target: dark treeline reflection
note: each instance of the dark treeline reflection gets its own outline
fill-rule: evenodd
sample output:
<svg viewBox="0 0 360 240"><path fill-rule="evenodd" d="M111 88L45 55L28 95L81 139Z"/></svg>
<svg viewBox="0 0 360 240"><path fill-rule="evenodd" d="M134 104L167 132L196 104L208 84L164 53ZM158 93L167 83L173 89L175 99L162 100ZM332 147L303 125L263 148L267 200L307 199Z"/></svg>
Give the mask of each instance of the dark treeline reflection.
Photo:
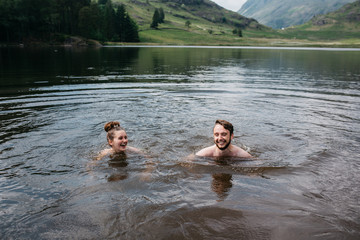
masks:
<svg viewBox="0 0 360 240"><path fill-rule="evenodd" d="M275 85L280 81L286 80L290 85L296 85L298 81L292 81L300 77L308 80L302 83L311 88L325 89L329 87L339 89L350 89L354 88L354 82L348 81L348 76L357 77L360 73L358 63L360 59L360 52L352 52L320 51L288 50L284 51L257 49L202 48L152 47L148 48L142 47L105 47L103 48L45 48L37 49L9 48L0 48L0 57L1 61L0 68L0 93L7 95L18 92L15 88L22 87L22 92L32 91L33 87L72 84L106 82L171 82L175 83L186 82L221 82L234 79L227 79L223 77L232 72L234 77L239 73L243 81L249 84L257 84L259 80L258 75L262 76L261 81L272 81ZM335 76L335 81L327 81L329 74ZM213 78L214 74L219 74L218 78ZM305 71L306 75L301 74Z"/></svg>
<svg viewBox="0 0 360 240"><path fill-rule="evenodd" d="M339 75L338 80L342 80L347 74L359 74L358 64L360 57L360 52L344 52L340 54L330 51L319 51L315 54L310 51L292 50L282 51L257 49L257 50L244 49L212 48L171 48L108 47L99 49L65 48L26 49L12 48L0 48L1 63L0 68L1 86L18 85L31 85L35 82L46 81L50 84L59 84L93 82L99 80L104 81L98 76L105 76L105 80L112 81L124 81L122 76L135 75L153 75L149 81L153 81L157 74L183 75L185 81L187 76L205 73L212 71L212 67L226 67L236 65L249 71L250 78L253 70L271 70L271 77L282 74L284 69L288 69L294 72L306 71L310 73L309 78L318 78L330 72ZM336 65L340 62L343 67L340 76ZM170 76L167 80L174 80ZM12 78L15 73L16 79ZM235 71L239 69L228 69Z"/></svg>

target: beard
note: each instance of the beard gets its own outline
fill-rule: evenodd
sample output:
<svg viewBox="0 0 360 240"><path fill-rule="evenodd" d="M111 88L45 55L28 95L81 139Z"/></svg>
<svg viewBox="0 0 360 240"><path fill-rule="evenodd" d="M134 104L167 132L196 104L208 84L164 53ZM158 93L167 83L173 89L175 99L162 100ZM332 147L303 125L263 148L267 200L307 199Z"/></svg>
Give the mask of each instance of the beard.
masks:
<svg viewBox="0 0 360 240"><path fill-rule="evenodd" d="M229 139L229 142L223 147L219 147L219 146L215 141L215 144L218 148L219 149L223 151L223 150L227 149L231 142L231 139Z"/></svg>

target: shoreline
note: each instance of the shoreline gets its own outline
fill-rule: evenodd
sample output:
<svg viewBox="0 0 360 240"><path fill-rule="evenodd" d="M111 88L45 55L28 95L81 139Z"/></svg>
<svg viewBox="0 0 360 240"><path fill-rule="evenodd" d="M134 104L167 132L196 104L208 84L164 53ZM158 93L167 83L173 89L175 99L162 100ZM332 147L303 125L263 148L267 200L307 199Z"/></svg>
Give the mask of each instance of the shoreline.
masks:
<svg viewBox="0 0 360 240"><path fill-rule="evenodd" d="M233 48L268 48L299 49L337 49L360 50L360 38L357 43L347 43L339 41L326 42L301 40L292 41L288 39L277 39L255 38L247 38L241 43L237 42L233 44L219 42L216 44L201 44L191 43L179 44L168 42L161 43L151 42L106 42L102 43L95 40L83 39L76 37L72 37L72 41L62 42L46 42L38 41L23 43L0 43L0 48L13 47L25 48L48 47L82 48L95 47L95 48L108 47L124 47L128 46L137 47L196 47L212 48L214 47Z"/></svg>
<svg viewBox="0 0 360 240"><path fill-rule="evenodd" d="M360 51L360 47L358 48L351 48L329 47L295 47L285 46L281 47L271 46L215 46L211 45L207 46L201 45L106 45L105 48L107 47L111 48L112 47L127 47L132 48L130 47L147 48L145 47L152 48L150 47L157 48L214 48L235 49L272 49L277 50L275 49L290 50L313 50L334 51Z"/></svg>

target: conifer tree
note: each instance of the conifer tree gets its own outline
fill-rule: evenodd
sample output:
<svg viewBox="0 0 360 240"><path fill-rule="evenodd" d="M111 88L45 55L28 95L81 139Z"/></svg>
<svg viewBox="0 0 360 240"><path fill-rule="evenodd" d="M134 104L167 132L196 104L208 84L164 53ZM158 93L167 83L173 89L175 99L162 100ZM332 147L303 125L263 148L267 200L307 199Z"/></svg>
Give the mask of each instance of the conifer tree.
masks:
<svg viewBox="0 0 360 240"><path fill-rule="evenodd" d="M125 42L125 35L124 31L125 25L125 14L126 14L124 5L122 4L117 7L116 16L115 14L116 18L115 23L116 21L115 30L118 36L118 40L122 42Z"/></svg>
<svg viewBox="0 0 360 240"><path fill-rule="evenodd" d="M116 18L115 22L116 22L115 30L118 36L118 40L122 42L138 42L139 40L138 31L138 27L135 21L131 19L131 18L128 14L125 9L125 6L122 4L117 7L116 15L115 13Z"/></svg>
<svg viewBox="0 0 360 240"><path fill-rule="evenodd" d="M125 33L125 41L128 42L139 42L138 27L135 21L126 13L125 24L126 24Z"/></svg>
<svg viewBox="0 0 360 240"><path fill-rule="evenodd" d="M164 23L165 15L163 8L159 8L159 23Z"/></svg>
<svg viewBox="0 0 360 240"><path fill-rule="evenodd" d="M79 29L81 35L87 38L97 39L99 40L103 40L103 36L101 32L101 28L102 16L101 11L98 5L99 4L94 3L89 6L83 7L79 12L79 21L78 25Z"/></svg>
<svg viewBox="0 0 360 240"><path fill-rule="evenodd" d="M160 17L159 10L157 9L155 9L154 14L152 19L152 23L151 23L150 27L153 28L157 29L158 25L160 22Z"/></svg>
<svg viewBox="0 0 360 240"><path fill-rule="evenodd" d="M104 36L105 36L107 40L115 40L115 11L113 7L112 2L111 0L110 0L106 2L104 16L104 28L103 26Z"/></svg>

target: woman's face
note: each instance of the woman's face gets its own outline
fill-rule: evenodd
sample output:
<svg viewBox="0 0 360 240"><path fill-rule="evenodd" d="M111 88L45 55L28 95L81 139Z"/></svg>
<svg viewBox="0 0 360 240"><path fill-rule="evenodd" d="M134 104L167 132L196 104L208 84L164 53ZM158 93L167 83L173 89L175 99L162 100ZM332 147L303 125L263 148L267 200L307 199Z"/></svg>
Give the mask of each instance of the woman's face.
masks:
<svg viewBox="0 0 360 240"><path fill-rule="evenodd" d="M127 135L125 131L123 130L119 130L121 131L117 131L114 133L114 137L113 140L109 140L109 144L115 152L120 152L125 151L128 141Z"/></svg>

